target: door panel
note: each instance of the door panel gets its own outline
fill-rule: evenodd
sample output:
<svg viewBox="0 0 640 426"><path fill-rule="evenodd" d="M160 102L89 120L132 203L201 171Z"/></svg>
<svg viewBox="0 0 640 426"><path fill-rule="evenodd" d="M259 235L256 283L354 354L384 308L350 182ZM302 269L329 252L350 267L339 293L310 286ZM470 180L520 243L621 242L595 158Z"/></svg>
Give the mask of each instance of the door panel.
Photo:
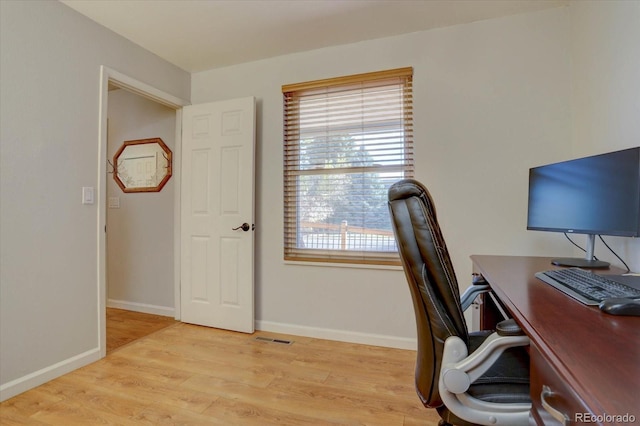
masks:
<svg viewBox="0 0 640 426"><path fill-rule="evenodd" d="M234 229L245 223L254 224L254 143L255 103L253 97L184 107L183 118L182 209L182 245L181 308L183 321L196 324L245 332L254 332L253 230Z"/></svg>

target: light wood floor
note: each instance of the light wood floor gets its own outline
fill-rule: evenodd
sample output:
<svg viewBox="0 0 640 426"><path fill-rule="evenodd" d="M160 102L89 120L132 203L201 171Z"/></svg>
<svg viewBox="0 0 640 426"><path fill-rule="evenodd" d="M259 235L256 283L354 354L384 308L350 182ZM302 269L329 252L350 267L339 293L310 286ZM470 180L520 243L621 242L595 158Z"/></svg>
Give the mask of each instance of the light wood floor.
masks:
<svg viewBox="0 0 640 426"><path fill-rule="evenodd" d="M106 308L106 320L107 338L106 345L108 354L118 348L157 331L178 323L171 317L162 316L112 308Z"/></svg>
<svg viewBox="0 0 640 426"><path fill-rule="evenodd" d="M102 424L125 425L328 425L437 425L438 417L435 411L423 408L415 393L413 382L415 352L261 332L249 335L179 323L161 330L114 350L103 359L8 400L0 404L0 424L65 425L93 425ZM256 335L294 340L293 344L287 345L256 340Z"/></svg>

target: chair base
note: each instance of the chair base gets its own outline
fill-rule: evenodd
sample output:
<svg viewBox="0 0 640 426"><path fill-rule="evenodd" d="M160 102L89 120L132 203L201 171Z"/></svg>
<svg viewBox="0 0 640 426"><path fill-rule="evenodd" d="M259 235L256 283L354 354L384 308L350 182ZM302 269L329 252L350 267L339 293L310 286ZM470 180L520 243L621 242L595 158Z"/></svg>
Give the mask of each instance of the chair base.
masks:
<svg viewBox="0 0 640 426"><path fill-rule="evenodd" d="M453 425L443 420L440 420L438 424L438 426L453 426Z"/></svg>

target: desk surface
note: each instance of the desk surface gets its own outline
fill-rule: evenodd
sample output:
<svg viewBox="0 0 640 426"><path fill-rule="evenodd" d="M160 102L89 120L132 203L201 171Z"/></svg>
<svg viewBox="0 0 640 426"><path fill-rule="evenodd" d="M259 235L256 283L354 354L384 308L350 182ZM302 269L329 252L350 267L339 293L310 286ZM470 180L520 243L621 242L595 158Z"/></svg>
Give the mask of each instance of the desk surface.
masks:
<svg viewBox="0 0 640 426"><path fill-rule="evenodd" d="M604 314L596 307L586 306L537 279L534 274L539 271L553 269L549 257L485 256L476 255L471 257L476 271L482 273L496 294L540 351L561 375L561 379L577 392L585 403L597 414L635 414L638 419L640 400L638 393L640 386L640 317L627 317ZM605 274L619 274L623 271L611 269L599 272Z"/></svg>

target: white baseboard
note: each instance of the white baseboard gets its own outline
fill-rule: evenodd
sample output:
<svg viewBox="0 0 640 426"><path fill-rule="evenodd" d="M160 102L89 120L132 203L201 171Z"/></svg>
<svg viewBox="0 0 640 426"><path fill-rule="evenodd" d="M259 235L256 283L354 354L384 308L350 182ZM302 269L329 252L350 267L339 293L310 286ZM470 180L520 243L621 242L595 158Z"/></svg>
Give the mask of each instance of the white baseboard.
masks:
<svg viewBox="0 0 640 426"><path fill-rule="evenodd" d="M417 339L357 332L304 326L265 321L258 320L255 324L257 330L324 339L353 343L363 344L402 349L413 350L417 350Z"/></svg>
<svg viewBox="0 0 640 426"><path fill-rule="evenodd" d="M160 315L161 316L174 317L175 313L175 309L171 307L167 307L145 304L134 302L123 301L119 300L109 299L107 301L107 307L127 310L137 312Z"/></svg>
<svg viewBox="0 0 640 426"><path fill-rule="evenodd" d="M0 401L3 401L47 382L100 359L100 352L99 348L95 348L47 367L27 375L4 384L0 385Z"/></svg>

